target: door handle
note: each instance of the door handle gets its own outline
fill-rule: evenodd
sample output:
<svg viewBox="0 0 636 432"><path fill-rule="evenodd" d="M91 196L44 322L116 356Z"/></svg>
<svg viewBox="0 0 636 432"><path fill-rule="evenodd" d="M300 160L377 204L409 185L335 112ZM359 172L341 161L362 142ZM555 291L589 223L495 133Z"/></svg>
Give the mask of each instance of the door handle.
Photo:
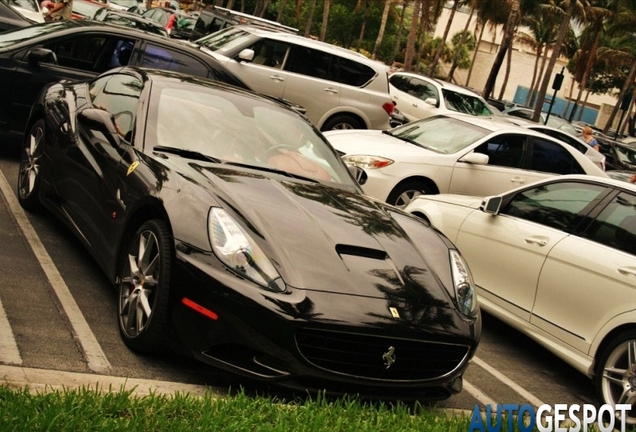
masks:
<svg viewBox="0 0 636 432"><path fill-rule="evenodd" d="M513 183L523 184L525 183L525 179L520 177L514 177L509 180Z"/></svg>
<svg viewBox="0 0 636 432"><path fill-rule="evenodd" d="M284 80L285 79L277 75L272 75L271 77L270 75L270 79L277 82L283 82Z"/></svg>
<svg viewBox="0 0 636 432"><path fill-rule="evenodd" d="M549 240L549 239L545 237L535 236L525 237L524 241L529 244L534 244L539 246L542 247L548 244Z"/></svg>
<svg viewBox="0 0 636 432"><path fill-rule="evenodd" d="M328 87L323 90L328 93L333 95L334 94L338 94L338 90L330 87Z"/></svg>
<svg viewBox="0 0 636 432"><path fill-rule="evenodd" d="M622 267L618 269L618 272L624 275L629 276L635 276L636 278L636 268L628 267Z"/></svg>

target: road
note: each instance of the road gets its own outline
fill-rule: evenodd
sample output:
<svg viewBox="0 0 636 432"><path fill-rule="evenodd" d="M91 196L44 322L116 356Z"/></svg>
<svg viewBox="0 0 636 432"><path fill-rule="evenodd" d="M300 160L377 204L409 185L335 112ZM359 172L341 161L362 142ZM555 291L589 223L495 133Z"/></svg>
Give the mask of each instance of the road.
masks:
<svg viewBox="0 0 636 432"><path fill-rule="evenodd" d="M0 148L0 307L0 364L61 371L103 374L111 376L169 381L210 386L221 393L241 385L248 387L256 385L222 373L190 359L174 355L145 357L134 354L121 342L116 321L116 293L101 271L66 227L45 213L35 214L25 213L18 204L15 194L18 165L16 152ZM483 333L479 348L465 375L464 391L436 405L440 407L471 410L477 405L504 403L542 405L596 403L592 384L588 379L531 340L495 318L485 315Z"/></svg>

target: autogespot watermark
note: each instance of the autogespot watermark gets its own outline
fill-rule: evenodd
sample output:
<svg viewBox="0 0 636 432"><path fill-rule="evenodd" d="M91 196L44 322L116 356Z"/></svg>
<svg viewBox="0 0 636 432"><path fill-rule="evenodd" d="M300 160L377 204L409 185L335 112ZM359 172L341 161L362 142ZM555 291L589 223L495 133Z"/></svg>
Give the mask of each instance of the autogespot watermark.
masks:
<svg viewBox="0 0 636 432"><path fill-rule="evenodd" d="M553 406L545 404L536 409L528 404L499 404L494 408L488 404L484 412L476 404L472 414L469 432L479 431L484 432L501 432L503 423L507 423L507 431L514 431L513 425L517 425L519 432L530 432L536 430L543 432L586 432L590 430L605 432L610 432L616 430L625 431L627 413L631 408L631 404L603 405L598 408L593 404L574 405L557 404Z"/></svg>

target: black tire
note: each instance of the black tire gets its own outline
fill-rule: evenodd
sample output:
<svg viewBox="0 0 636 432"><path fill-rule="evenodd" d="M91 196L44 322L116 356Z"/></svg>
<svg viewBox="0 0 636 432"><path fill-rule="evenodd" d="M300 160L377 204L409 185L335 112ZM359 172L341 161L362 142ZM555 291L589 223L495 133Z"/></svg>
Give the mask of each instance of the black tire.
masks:
<svg viewBox="0 0 636 432"><path fill-rule="evenodd" d="M619 403L631 403L636 395L636 330L628 330L612 340L597 359L595 370L594 383L598 397L603 404L614 406ZM626 423L631 430L636 424L636 406L627 414ZM631 349L631 365L629 351Z"/></svg>
<svg viewBox="0 0 636 432"><path fill-rule="evenodd" d="M25 137L20 154L20 164L18 178L18 199L21 206L25 209L31 211L38 211L42 209L42 205L39 198L41 178L41 167L45 135L45 123L42 118L34 123L29 132Z"/></svg>
<svg viewBox="0 0 636 432"><path fill-rule="evenodd" d="M118 320L120 333L125 344L132 350L141 354L163 353L166 346L165 336L168 324L169 306L170 272L173 259L169 231L165 221L157 219L145 222L122 250L118 289Z"/></svg>
<svg viewBox="0 0 636 432"><path fill-rule="evenodd" d="M335 130L358 129L363 129L365 128L363 124L353 116L344 114L338 114L340 115L335 115L327 120L322 126L321 131Z"/></svg>
<svg viewBox="0 0 636 432"><path fill-rule="evenodd" d="M386 202L397 207L403 209L414 199L418 196L424 194L431 194L435 192L424 182L416 180L411 180L398 184L390 194Z"/></svg>

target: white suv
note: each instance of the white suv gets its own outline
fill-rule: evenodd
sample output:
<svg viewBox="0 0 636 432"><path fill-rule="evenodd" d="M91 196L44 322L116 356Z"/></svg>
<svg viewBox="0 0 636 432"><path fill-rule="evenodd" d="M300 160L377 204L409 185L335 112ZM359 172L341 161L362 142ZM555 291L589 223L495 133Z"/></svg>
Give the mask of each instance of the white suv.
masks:
<svg viewBox="0 0 636 432"><path fill-rule="evenodd" d="M346 129L388 129L390 117L394 108L388 89L388 66L353 51L293 34L278 32L247 26L233 26L199 39L195 43L215 57L257 92L288 100L305 108L307 117L319 130Z"/></svg>
<svg viewBox="0 0 636 432"><path fill-rule="evenodd" d="M390 93L399 111L411 121L429 117L438 114L461 113L479 116L491 116L496 114L481 96L465 88L449 83L407 72L395 72L389 77Z"/></svg>

